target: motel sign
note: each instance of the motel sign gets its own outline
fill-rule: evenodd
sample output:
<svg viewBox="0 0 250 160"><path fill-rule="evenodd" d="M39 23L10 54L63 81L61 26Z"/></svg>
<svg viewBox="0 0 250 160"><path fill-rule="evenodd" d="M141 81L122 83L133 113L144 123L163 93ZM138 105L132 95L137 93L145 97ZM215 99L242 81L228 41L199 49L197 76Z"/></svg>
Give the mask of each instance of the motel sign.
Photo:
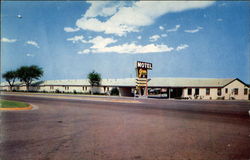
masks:
<svg viewBox="0 0 250 160"><path fill-rule="evenodd" d="M137 66L138 70L139 68L152 70L152 63L145 62L137 61Z"/></svg>
<svg viewBox="0 0 250 160"><path fill-rule="evenodd" d="M147 62L137 61L136 64L137 79L136 80L136 89L139 93L140 95L143 94L142 92L144 92L144 96L145 94L147 97L148 93L148 70L152 70L152 63Z"/></svg>

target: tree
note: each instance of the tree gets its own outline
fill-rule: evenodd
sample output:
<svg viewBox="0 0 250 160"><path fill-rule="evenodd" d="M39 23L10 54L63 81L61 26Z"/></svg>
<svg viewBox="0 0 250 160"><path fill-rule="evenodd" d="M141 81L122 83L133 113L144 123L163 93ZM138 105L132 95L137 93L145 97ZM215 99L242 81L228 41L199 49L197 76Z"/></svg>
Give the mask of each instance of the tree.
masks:
<svg viewBox="0 0 250 160"><path fill-rule="evenodd" d="M17 77L17 72L15 71L9 71L5 73L4 73L2 77L8 82L10 87L10 90L11 92L14 85L15 81Z"/></svg>
<svg viewBox="0 0 250 160"><path fill-rule="evenodd" d="M88 76L89 82L91 86L91 94L93 94L93 87L95 86L99 86L100 84L101 79L101 75L98 73L94 71L93 71L89 73Z"/></svg>
<svg viewBox="0 0 250 160"><path fill-rule="evenodd" d="M43 75L43 71L42 68L39 67L35 65L31 65L33 66L24 66L20 67L17 71L18 79L19 77L20 81L25 83L26 85L27 91L29 91L29 88L33 80L38 79Z"/></svg>
<svg viewBox="0 0 250 160"><path fill-rule="evenodd" d="M114 89L113 87L110 93L112 95L119 95L119 90L116 86Z"/></svg>

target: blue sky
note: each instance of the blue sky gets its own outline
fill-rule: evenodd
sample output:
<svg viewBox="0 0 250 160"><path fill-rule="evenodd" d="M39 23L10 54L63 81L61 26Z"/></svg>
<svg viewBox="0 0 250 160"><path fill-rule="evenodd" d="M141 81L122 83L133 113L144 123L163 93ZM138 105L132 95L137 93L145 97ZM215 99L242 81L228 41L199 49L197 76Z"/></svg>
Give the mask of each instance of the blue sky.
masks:
<svg viewBox="0 0 250 160"><path fill-rule="evenodd" d="M100 73L103 78L124 78L135 77L135 62L139 60L153 63L153 70L149 72L149 77L227 78L239 78L245 82L250 84L250 2L234 2L230 1L220 2L207 1L196 2L161 1L155 2L142 1L132 2L125 1L111 2L93 1L89 2L75 1L54 1L36 2L25 1L21 2L9 1L1 2L2 21L1 26L1 64L2 72L15 69L23 65L38 65L44 69L43 80L60 79L84 79L90 71L94 70Z"/></svg>

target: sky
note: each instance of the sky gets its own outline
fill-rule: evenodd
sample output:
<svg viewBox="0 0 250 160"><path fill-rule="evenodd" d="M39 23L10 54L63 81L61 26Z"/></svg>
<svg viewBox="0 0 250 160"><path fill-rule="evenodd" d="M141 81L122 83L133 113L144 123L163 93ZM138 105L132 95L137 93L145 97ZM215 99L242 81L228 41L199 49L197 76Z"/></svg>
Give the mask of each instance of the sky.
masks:
<svg viewBox="0 0 250 160"><path fill-rule="evenodd" d="M250 83L250 2L215 1L121 1L23 1L1 1L1 73L12 70L24 65L37 65L43 68L44 74L41 80L78 79L86 79L88 73L94 70L101 74L102 78L136 78L135 65L136 61L145 61L153 64L153 69L149 71L149 78L158 77L209 78L238 78L246 83Z"/></svg>

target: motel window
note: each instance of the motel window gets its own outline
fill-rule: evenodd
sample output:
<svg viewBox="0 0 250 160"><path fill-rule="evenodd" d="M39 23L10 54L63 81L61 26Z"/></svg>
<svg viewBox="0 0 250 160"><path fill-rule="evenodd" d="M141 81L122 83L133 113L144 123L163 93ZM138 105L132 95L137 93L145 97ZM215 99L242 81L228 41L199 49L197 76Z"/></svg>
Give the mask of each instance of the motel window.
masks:
<svg viewBox="0 0 250 160"><path fill-rule="evenodd" d="M206 95L210 95L210 88L206 88Z"/></svg>
<svg viewBox="0 0 250 160"><path fill-rule="evenodd" d="M244 90L244 95L247 95L248 93L248 89L246 87Z"/></svg>
<svg viewBox="0 0 250 160"><path fill-rule="evenodd" d="M192 95L192 88L188 88L188 95Z"/></svg>
<svg viewBox="0 0 250 160"><path fill-rule="evenodd" d="M50 86L50 90L53 90L54 88L54 86Z"/></svg>
<svg viewBox="0 0 250 160"><path fill-rule="evenodd" d="M199 88L195 88L195 95L199 95Z"/></svg>
<svg viewBox="0 0 250 160"><path fill-rule="evenodd" d="M225 91L225 93L228 93L228 88L226 88Z"/></svg>
<svg viewBox="0 0 250 160"><path fill-rule="evenodd" d="M65 90L69 90L69 86L65 86Z"/></svg>
<svg viewBox="0 0 250 160"><path fill-rule="evenodd" d="M221 88L218 88L217 91L217 95L220 96L221 96Z"/></svg>
<svg viewBox="0 0 250 160"><path fill-rule="evenodd" d="M238 95L238 88L235 88L234 90L234 94L237 95Z"/></svg>

